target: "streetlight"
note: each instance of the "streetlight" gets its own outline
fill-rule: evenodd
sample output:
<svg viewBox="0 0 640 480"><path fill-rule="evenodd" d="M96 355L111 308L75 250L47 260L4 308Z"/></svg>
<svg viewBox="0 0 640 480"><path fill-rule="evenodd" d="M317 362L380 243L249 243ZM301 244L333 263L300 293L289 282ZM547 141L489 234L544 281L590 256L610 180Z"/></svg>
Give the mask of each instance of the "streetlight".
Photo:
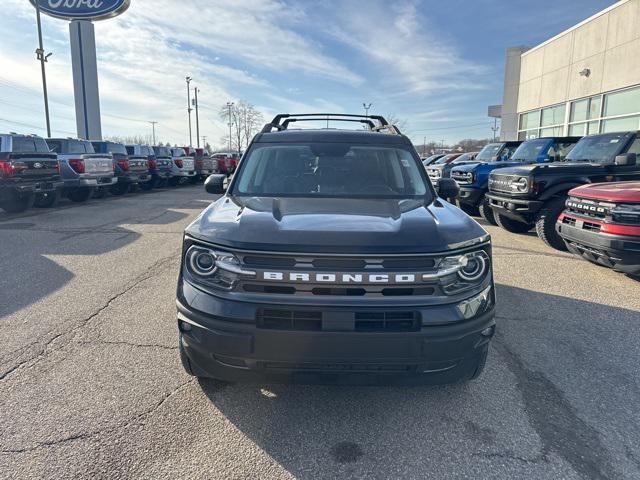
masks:
<svg viewBox="0 0 640 480"><path fill-rule="evenodd" d="M365 116L369 117L369 109L371 108L372 104L373 103L369 103L368 106L366 103L362 103L362 105L365 111Z"/></svg>
<svg viewBox="0 0 640 480"><path fill-rule="evenodd" d="M188 76L186 76L187 91L188 103L187 102L188 108L188 112L189 134L189 146L192 147L192 134L191 117L192 107L191 109L190 88L190 82L192 81L192 77Z"/></svg>
<svg viewBox="0 0 640 480"><path fill-rule="evenodd" d="M159 123L156 121L149 121L149 122L152 126L152 132L153 146L157 145L156 144L155 127L156 123L157 124Z"/></svg>
<svg viewBox="0 0 640 480"><path fill-rule="evenodd" d="M195 96L194 101L196 116L196 129L197 147L200 148L199 122L198 103L198 94L199 90L196 86L194 89L194 94Z"/></svg>
<svg viewBox="0 0 640 480"><path fill-rule="evenodd" d="M229 153L233 152L232 151L232 108L235 104L232 102L227 102L226 106L227 106L228 110L229 122Z"/></svg>
<svg viewBox="0 0 640 480"><path fill-rule="evenodd" d="M39 0L34 2L36 10L37 24L39 46L36 50L37 60L39 60L41 64L42 79L43 87L44 101L47 136L49 139L51 136L50 117L49 113L48 96L45 64L52 53L45 54L43 43Z"/></svg>

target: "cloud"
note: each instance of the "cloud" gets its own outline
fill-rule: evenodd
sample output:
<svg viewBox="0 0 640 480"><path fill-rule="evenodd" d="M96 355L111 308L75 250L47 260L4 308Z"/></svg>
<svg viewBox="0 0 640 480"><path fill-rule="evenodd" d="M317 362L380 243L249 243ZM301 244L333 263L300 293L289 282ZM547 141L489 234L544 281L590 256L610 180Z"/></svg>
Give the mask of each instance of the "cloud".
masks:
<svg viewBox="0 0 640 480"><path fill-rule="evenodd" d="M463 58L453 44L443 35L434 34L440 29L433 28L414 2L395 3L390 8L388 2L368 1L366 2L345 2L331 23L333 26L328 31L335 39L356 50L373 61L378 67L381 77L391 89L390 95L402 95L481 88L477 76L488 73L485 67ZM380 27L372 30L372 26Z"/></svg>

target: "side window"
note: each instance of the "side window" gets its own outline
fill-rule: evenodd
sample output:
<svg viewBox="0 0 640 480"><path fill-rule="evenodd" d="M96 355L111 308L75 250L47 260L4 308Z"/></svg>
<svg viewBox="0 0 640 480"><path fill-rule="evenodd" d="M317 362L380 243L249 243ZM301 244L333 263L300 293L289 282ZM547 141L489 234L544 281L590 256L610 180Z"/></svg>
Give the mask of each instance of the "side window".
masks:
<svg viewBox="0 0 640 480"><path fill-rule="evenodd" d="M62 151L61 146L61 142L59 141L48 141L47 143L49 147L52 152L59 153Z"/></svg>
<svg viewBox="0 0 640 480"><path fill-rule="evenodd" d="M130 146L127 146L126 149L128 155L133 155L134 153L134 147Z"/></svg>
<svg viewBox="0 0 640 480"><path fill-rule="evenodd" d="M638 155L640 155L640 136L638 139L637 137L630 147L628 151L628 153L635 153Z"/></svg>
<svg viewBox="0 0 640 480"><path fill-rule="evenodd" d="M567 142L563 143L556 144L557 150L558 148L558 153L561 160L564 160L571 151L576 145L576 143L565 143Z"/></svg>

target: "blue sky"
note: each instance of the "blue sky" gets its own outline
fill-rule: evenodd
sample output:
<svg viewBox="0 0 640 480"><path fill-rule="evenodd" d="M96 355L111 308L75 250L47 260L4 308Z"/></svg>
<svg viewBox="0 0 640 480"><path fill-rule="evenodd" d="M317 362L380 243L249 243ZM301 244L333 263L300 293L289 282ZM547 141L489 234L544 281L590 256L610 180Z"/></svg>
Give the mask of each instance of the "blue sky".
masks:
<svg viewBox="0 0 640 480"><path fill-rule="evenodd" d="M406 133L417 143L424 139L451 142L464 138L490 137L492 122L486 115L487 105L501 102L505 47L522 44L534 46L615 2L600 0L539 0L535 2L519 0L380 1L376 0L308 1L258 0L132 0L132 7L121 17L96 23L103 129L105 135L150 134L150 120L158 121L157 131L160 140L183 144L187 139L185 75L190 75L201 91L201 131L215 146L226 130L217 113L226 101L244 99L254 104L268 117L279 112L326 111L361 113L363 102L372 103L371 113L390 115L406 121ZM0 45L0 130L44 134L39 67L34 54L37 42L34 11L28 0L4 0L3 30ZM55 52L48 65L54 135L73 136L75 128L67 22L44 16L45 50Z"/></svg>

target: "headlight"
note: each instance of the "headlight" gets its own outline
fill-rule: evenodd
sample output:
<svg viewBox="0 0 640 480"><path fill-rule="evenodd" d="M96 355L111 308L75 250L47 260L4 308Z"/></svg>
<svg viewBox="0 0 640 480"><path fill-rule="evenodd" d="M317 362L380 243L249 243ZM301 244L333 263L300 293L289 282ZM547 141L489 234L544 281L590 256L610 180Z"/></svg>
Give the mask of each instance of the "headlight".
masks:
<svg viewBox="0 0 640 480"><path fill-rule="evenodd" d="M246 276L251 277L255 276L255 272L242 269L239 260L233 255L226 252L214 250L204 247L193 245L187 251L184 264L186 271L194 282L210 286L229 290L233 288L241 276Z"/></svg>
<svg viewBox="0 0 640 480"><path fill-rule="evenodd" d="M480 250L455 256L447 257L443 259L439 266L437 275L444 291L448 294L455 294L479 285L484 280L491 270L491 263L488 255L484 250ZM426 279L424 275L422 279Z"/></svg>
<svg viewBox="0 0 640 480"><path fill-rule="evenodd" d="M635 225L640 224L640 205L632 204L619 204L614 207L611 211L611 215L613 223L626 224L631 224Z"/></svg>
<svg viewBox="0 0 640 480"><path fill-rule="evenodd" d="M512 182L512 188L518 192L525 193L528 191L529 187L529 182L528 178L524 177L520 177L517 181Z"/></svg>
<svg viewBox="0 0 640 480"><path fill-rule="evenodd" d="M484 312L493 305L493 295L492 286L490 285L480 293L458 304L457 308L464 319L469 319L475 317L475 316Z"/></svg>

